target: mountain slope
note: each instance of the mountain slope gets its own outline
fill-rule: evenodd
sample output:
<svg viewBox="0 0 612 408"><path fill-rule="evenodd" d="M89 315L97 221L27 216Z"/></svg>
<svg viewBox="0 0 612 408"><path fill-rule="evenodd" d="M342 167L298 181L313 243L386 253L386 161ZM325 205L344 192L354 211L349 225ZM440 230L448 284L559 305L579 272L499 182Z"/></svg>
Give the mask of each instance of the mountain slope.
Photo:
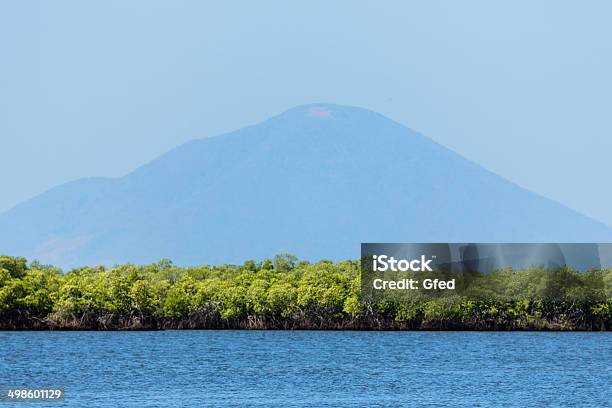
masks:
<svg viewBox="0 0 612 408"><path fill-rule="evenodd" d="M364 109L332 105L310 105L295 108L257 125L224 135L196 140L179 147L122 178L116 179L86 179L60 186L14 208L0 217L0 253L22 255L67 267L75 265L126 262L151 262L168 257L179 264L241 262L249 258L258 259L287 251L309 260L357 258L360 242L409 242L556 241L612 241L612 229L558 204L519 187L469 161L430 140L378 114Z"/></svg>

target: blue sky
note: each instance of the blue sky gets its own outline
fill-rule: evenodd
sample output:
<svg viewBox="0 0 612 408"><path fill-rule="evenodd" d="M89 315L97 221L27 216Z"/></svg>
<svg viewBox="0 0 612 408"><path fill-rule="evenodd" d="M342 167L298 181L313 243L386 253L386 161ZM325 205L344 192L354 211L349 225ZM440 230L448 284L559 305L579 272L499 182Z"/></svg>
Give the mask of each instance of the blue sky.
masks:
<svg viewBox="0 0 612 408"><path fill-rule="evenodd" d="M487 2L325 1L291 2L101 1L95 2L49 1L11 2L0 2L0 212L56 184L86 176L120 176L182 142L243 127L296 105L314 102L328 102L361 106L383 113L515 182L612 225L610 153L612 149L612 24L612 3L548 1Z"/></svg>

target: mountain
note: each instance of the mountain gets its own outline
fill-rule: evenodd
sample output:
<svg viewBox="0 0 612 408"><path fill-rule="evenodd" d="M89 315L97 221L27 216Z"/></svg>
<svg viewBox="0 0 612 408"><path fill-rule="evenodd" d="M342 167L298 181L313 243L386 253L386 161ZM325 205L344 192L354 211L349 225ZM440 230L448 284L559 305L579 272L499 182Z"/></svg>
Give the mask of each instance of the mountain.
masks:
<svg viewBox="0 0 612 408"><path fill-rule="evenodd" d="M89 178L61 185L0 215L0 253L20 255L65 267L125 262L148 263L167 257L182 265L209 263L240 263L248 259L260 259L288 251L305 260L358 258L360 242L552 242L612 241L612 229L550 200L519 187L425 137L375 112L353 107L321 104L298 107L251 127L186 143L119 179Z"/></svg>

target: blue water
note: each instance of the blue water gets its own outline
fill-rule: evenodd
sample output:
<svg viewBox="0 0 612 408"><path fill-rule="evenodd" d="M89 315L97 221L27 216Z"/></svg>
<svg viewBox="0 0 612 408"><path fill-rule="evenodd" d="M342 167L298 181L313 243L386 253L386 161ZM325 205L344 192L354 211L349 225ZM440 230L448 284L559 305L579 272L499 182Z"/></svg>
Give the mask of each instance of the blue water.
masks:
<svg viewBox="0 0 612 408"><path fill-rule="evenodd" d="M162 332L0 332L0 386L43 386L64 387L66 394L65 404L55 403L46 406L132 407L153 406L276 406L282 407L363 406L577 406L599 407L612 406L612 333L500 333L478 332L341 332L275 331L166 331Z"/></svg>

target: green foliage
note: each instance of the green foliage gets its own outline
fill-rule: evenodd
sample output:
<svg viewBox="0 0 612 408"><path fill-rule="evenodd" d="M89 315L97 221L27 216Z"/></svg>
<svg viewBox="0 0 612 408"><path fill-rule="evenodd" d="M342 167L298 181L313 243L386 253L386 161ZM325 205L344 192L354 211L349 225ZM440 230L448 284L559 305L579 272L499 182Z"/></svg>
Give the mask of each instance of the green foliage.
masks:
<svg viewBox="0 0 612 408"><path fill-rule="evenodd" d="M273 264L275 270L282 272L286 272L290 271L294 268L298 258L291 254L283 253L284 254L279 254L274 257Z"/></svg>
<svg viewBox="0 0 612 408"><path fill-rule="evenodd" d="M0 270L5 270L13 278L19 278L23 277L27 270L27 260L24 258L19 258L4 256L0 256Z"/></svg>
<svg viewBox="0 0 612 408"><path fill-rule="evenodd" d="M361 298L360 265L358 261L308 263L286 253L260 262L247 261L242 265L207 266L180 268L165 260L147 266L123 265L108 269L100 267L76 269L64 274L54 268L33 263L29 266L24 258L0 257L0 328L56 327L61 328L156 328L165 327L310 328L475 328L536 329L541 328L582 329L610 329L612 322L612 269L596 270L580 273L567 269L549 271L539 268L516 271L504 269L489 275L470 275L468 290L430 299L417 294L414 299L400 302L385 300L373 301Z"/></svg>

